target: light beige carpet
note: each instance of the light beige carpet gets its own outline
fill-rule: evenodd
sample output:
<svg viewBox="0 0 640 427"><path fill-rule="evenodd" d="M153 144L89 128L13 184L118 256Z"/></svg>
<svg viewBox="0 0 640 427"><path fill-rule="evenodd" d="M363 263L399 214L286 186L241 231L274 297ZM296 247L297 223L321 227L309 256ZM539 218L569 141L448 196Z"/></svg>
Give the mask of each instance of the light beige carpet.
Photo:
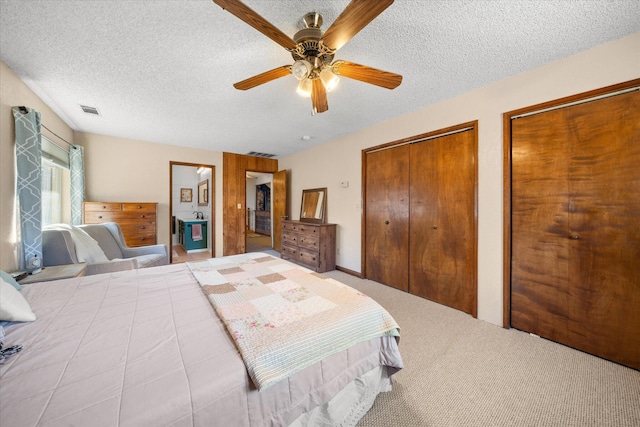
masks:
<svg viewBox="0 0 640 427"><path fill-rule="evenodd" d="M407 426L456 426L597 426L640 427L640 372L613 363L517 330L507 330L473 318L466 314L372 281L362 280L338 271L324 273L349 285L374 298L394 316L401 328L400 348L406 368L396 374L392 392L380 394L372 408L357 426Z"/></svg>

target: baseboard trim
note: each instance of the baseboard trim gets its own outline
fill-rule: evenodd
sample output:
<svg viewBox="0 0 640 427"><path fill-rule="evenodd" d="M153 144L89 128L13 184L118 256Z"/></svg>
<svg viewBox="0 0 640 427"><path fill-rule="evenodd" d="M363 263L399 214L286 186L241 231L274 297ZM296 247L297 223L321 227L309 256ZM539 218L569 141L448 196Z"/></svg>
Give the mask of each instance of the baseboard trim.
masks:
<svg viewBox="0 0 640 427"><path fill-rule="evenodd" d="M354 276L362 279L363 278L364 278L360 272L358 272L339 266L336 265L335 269L339 271L343 272L352 276Z"/></svg>

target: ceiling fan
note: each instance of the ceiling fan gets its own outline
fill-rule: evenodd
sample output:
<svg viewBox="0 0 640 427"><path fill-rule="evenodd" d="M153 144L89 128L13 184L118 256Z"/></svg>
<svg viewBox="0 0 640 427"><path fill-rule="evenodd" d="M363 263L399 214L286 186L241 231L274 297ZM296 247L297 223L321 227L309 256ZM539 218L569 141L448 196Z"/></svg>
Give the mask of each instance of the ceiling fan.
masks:
<svg viewBox="0 0 640 427"><path fill-rule="evenodd" d="M281 31L239 0L213 0L213 2L262 33L289 51L294 59L293 65L285 65L249 78L234 84L235 89L246 90L291 74L299 80L297 92L303 96L311 96L313 113L321 113L328 110L327 91L331 91L337 83L339 75L392 90L402 83L402 76L370 67L342 60L333 61L335 53L368 24L393 3L393 0L352 0L331 26L324 33L320 28L322 24L322 17L314 12L306 14L302 19L305 27L291 38Z"/></svg>

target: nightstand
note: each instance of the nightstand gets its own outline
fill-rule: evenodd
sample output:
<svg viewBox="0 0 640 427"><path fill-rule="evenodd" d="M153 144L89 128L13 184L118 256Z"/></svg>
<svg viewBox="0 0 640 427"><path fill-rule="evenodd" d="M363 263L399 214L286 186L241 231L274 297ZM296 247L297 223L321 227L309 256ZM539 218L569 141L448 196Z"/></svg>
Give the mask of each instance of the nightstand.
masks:
<svg viewBox="0 0 640 427"><path fill-rule="evenodd" d="M53 266L43 267L40 273L33 275L29 275L17 282L21 285L29 284L39 282L49 281L84 276L86 265L85 263L81 263L77 264L72 264Z"/></svg>

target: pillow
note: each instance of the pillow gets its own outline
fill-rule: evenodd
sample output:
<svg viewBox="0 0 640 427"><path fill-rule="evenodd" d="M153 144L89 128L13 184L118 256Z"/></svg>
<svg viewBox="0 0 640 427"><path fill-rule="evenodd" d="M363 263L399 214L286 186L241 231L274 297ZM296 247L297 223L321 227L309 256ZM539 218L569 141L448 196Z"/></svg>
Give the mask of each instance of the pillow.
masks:
<svg viewBox="0 0 640 427"><path fill-rule="evenodd" d="M8 273L2 270L0 270L0 278L6 282L10 284L17 290L21 290L21 285Z"/></svg>
<svg viewBox="0 0 640 427"><path fill-rule="evenodd" d="M16 321L21 322L28 321L32 321L36 319L36 315L32 312L28 303L24 298L11 284L7 283L4 279L0 278L0 320L9 321Z"/></svg>

